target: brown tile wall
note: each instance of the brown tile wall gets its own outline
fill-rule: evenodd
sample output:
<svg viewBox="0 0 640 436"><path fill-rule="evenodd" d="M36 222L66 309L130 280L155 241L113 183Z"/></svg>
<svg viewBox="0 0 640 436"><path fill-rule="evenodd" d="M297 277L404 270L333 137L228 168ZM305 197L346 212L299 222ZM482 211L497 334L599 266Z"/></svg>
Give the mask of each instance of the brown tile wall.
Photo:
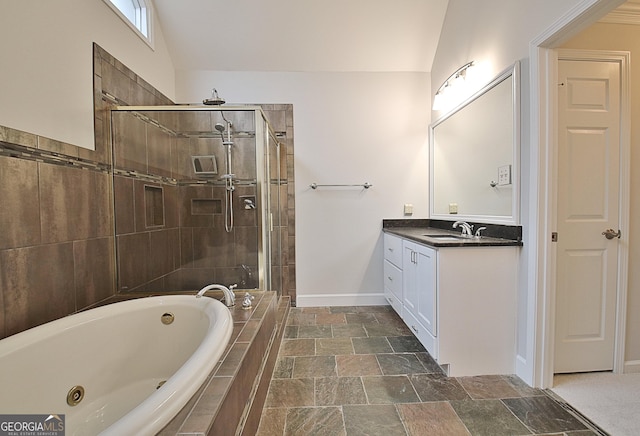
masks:
<svg viewBox="0 0 640 436"><path fill-rule="evenodd" d="M104 144L108 149L114 143L114 168L124 172L114 175L115 213L111 218L115 223L116 244L118 256L116 292L136 289L141 290L152 289L158 291L165 290L163 278L180 267L180 236L178 210L178 188L173 184L154 180L148 181L126 176L125 171L135 171L140 174L152 174L162 177L170 177L177 170L172 157L176 147L176 140L155 127L128 113L115 113L112 134L108 108L113 105L169 105L173 102L163 95L129 69L98 46L94 44L94 87L96 143Z"/></svg>
<svg viewBox="0 0 640 436"><path fill-rule="evenodd" d="M50 154L47 149L53 142L37 136L0 127L0 205L0 337L8 336L46 322L51 321L92 305L114 294L114 262L111 178L108 172L92 164L78 161L77 151L67 157ZM58 150L69 150L71 146L64 145ZM59 163L61 159L76 166Z"/></svg>
<svg viewBox="0 0 640 436"><path fill-rule="evenodd" d="M215 155L219 174L225 172L225 155L219 137L175 137L155 125L132 113L116 113L113 118L114 167L122 172L116 177L115 188L116 227L119 258L119 291L161 291L196 290L209 283L238 283L240 289L257 288L258 254L258 211L243 209L242 197L257 197L256 187L237 185L234 198L234 230L225 232L225 187L206 185L200 186L187 184L193 180L191 155ZM295 258L292 254L294 245L293 146L293 109L291 105L263 105L263 109L282 145L280 162L275 162L271 169L274 174L278 165L284 183L273 191L272 203L280 205L281 212L276 231L280 238L272 253L273 288L295 301ZM218 112L147 112L143 115L172 130L184 132L212 132L214 124L225 121ZM234 137L234 174L238 180L255 178L255 142L253 138ZM163 191L165 223L151 227L145 217L156 215L150 213L143 194L145 188L151 191L151 185ZM253 111L226 111L225 116L232 122L234 132L255 132ZM126 98L134 94L123 83L109 87L108 94L120 103L127 103ZM169 178L173 183L156 183L133 181L128 172ZM176 227L179 244L167 246L163 256L153 256L152 238L172 244L176 243ZM123 81L131 80L133 73L126 71L121 74L110 72L107 76ZM103 71L123 67L114 60L100 65ZM243 270L242 265L250 267L252 278Z"/></svg>
<svg viewBox="0 0 640 436"><path fill-rule="evenodd" d="M5 337L92 306L114 295L116 291L113 196L110 170L111 160L110 137L106 118L108 103L102 97L104 91L123 104L172 104L169 100L99 47L94 45L95 150L89 150L36 135L0 126L0 297L0 338ZM167 238L156 238L149 242L154 248L167 245ZM160 265L166 268L167 258ZM173 239L178 239L175 229Z"/></svg>
<svg viewBox="0 0 640 436"><path fill-rule="evenodd" d="M218 281L225 281L224 274L204 268L194 276L189 271L183 274L171 272L203 261L204 256L225 257L214 251L225 251L222 242L237 244L236 261L249 263L252 250L252 218L237 212L240 229L231 241L223 235L214 250L197 244L201 236L209 230L187 225L180 227L184 204L181 188L168 184L141 181L117 175L111 184L111 135L107 109L112 105L171 105L171 101L101 48L94 44L95 151L9 128L0 126L0 268L0 338L4 337L92 306L117 293L116 269L127 288L146 285L156 290L173 288L176 281L197 286L201 279L209 280L213 273ZM262 105L286 149L280 166L288 181L282 185L284 218L281 231L284 250L281 265L276 265L283 277L282 293L295 302L295 257L292 105ZM137 171L147 171L168 177L182 174L192 165L177 153L181 139L169 139L159 131L144 127L145 141L141 124L131 120L131 140L139 147L130 147L115 156ZM164 208L164 226L146 226L147 210L143 208L145 185L162 189ZM117 268L115 264L115 246L120 250L126 245L136 247ZM233 119L234 128L250 130L245 121ZM238 187L238 195L255 195ZM54 159L36 159L39 152ZM207 218L214 220L224 218L215 214ZM214 224L216 228L224 227L223 222ZM114 211L114 191L117 198Z"/></svg>
<svg viewBox="0 0 640 436"><path fill-rule="evenodd" d="M293 106L289 104L279 104L271 105L265 104L261 106L271 126L278 136L278 140L283 148L280 152L281 159L279 163L282 182L280 189L280 208L281 222L279 227L281 240L282 254L281 261L274 264L272 269L275 280L281 280L282 286L282 295L290 297L291 304L295 306L296 300L295 259L295 185L294 160ZM273 258L279 258L272 252ZM275 175L275 168L270 169ZM271 201L275 203L275 198Z"/></svg>

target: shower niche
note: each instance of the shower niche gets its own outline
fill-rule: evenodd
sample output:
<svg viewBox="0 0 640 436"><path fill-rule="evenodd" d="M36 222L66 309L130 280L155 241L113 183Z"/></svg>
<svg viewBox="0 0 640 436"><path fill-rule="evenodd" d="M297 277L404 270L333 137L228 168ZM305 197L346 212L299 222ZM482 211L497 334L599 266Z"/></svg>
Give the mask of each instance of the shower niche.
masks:
<svg viewBox="0 0 640 436"><path fill-rule="evenodd" d="M252 289L282 291L286 250L282 240L286 230L287 193L286 152L279 139L283 133L275 133L259 106L228 107L224 106L118 106L111 109L111 129L118 287L119 292L155 292L192 291L211 283L237 284L239 289Z"/></svg>

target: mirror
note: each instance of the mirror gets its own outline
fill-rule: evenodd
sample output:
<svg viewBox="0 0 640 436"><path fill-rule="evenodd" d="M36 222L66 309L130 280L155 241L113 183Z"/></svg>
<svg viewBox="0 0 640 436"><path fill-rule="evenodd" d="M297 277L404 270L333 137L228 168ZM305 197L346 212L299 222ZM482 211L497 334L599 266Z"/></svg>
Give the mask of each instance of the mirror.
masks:
<svg viewBox="0 0 640 436"><path fill-rule="evenodd" d="M458 220L515 225L519 223L519 151L520 147L519 110L519 64L516 63L497 77L490 83L459 106L435 122L430 127L430 218L435 219Z"/></svg>

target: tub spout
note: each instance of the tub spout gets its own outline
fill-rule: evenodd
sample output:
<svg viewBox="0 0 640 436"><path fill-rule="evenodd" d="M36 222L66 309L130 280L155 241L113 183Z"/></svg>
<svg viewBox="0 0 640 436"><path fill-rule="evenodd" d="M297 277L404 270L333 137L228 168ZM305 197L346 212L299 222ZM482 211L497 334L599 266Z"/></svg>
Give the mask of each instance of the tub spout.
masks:
<svg viewBox="0 0 640 436"><path fill-rule="evenodd" d="M232 285L228 287L218 284L212 284L204 287L196 294L196 298L202 297L207 291L216 289L222 291L224 295L224 302L227 307L231 307L235 305L235 295L233 289L238 285Z"/></svg>

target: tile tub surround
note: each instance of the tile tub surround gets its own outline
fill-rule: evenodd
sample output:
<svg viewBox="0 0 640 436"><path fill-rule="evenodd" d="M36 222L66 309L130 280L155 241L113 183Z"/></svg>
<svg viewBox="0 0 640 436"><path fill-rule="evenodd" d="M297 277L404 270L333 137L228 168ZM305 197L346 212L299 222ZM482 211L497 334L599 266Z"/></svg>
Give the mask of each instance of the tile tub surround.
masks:
<svg viewBox="0 0 640 436"><path fill-rule="evenodd" d="M0 204L3 212L0 216L0 337L5 337L87 308L116 295L115 245L113 223L115 214L123 215L122 222L131 225L121 229L123 233L132 233L135 229L131 216L141 212L121 207L114 212L111 181L111 148L108 109L112 104L135 105L170 105L171 101L99 46L94 45L93 60L94 76L95 151L0 125ZM287 173L288 184L282 186L282 197L288 200L282 205L283 221L281 230L283 246L287 248L282 265L274 265L274 275L283 277L283 294L295 299L295 211L293 159L293 105L261 105L286 149L281 163L282 171ZM175 248L159 253L158 246L178 247L180 243L175 215L164 216L168 227L149 232L143 248L155 253L152 265L141 265L145 272L139 276L129 270L122 271L132 286L153 282L149 289L154 291L165 282L152 279L164 275L180 262ZM164 157L153 148L148 156L152 166L160 166ZM129 182L132 202L137 192L131 179L117 184L116 189L127 190ZM122 243L135 243L133 235L129 241L119 238Z"/></svg>
<svg viewBox="0 0 640 436"><path fill-rule="evenodd" d="M115 256L112 221L108 218L112 215L112 193L110 176L101 163L31 147L41 143L41 137L0 127L0 202L3 211L0 216L0 334L2 338L73 313L115 294Z"/></svg>
<svg viewBox="0 0 640 436"><path fill-rule="evenodd" d="M291 308L258 432L258 436L307 435L443 435L511 435L545 434L582 436L599 434L584 421L569 413L543 391L529 387L514 375L498 375L448 378L410 332L396 313L388 306L357 307Z"/></svg>
<svg viewBox="0 0 640 436"><path fill-rule="evenodd" d="M0 202L3 211L0 215L0 337L5 337L90 307L115 295L115 256L113 196L111 178L111 152L107 108L112 102L103 99L103 91L129 104L172 104L169 100L99 47L94 45L94 53L95 151L0 125Z"/></svg>

